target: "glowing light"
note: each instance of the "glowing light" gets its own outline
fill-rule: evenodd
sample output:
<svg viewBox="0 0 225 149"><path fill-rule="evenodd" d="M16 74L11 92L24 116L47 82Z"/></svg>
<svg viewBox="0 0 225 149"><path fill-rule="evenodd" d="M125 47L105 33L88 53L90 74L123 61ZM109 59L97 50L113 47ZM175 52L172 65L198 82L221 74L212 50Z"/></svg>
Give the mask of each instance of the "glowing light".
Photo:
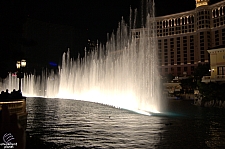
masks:
<svg viewBox="0 0 225 149"><path fill-rule="evenodd" d="M5 102L0 102L0 104L12 104L19 103L23 103L25 101L7 101Z"/></svg>
<svg viewBox="0 0 225 149"><path fill-rule="evenodd" d="M209 0L196 0L196 7L204 6L208 5Z"/></svg>
<svg viewBox="0 0 225 149"><path fill-rule="evenodd" d="M51 66L55 66L54 67L58 66L57 63L53 62L49 62L50 67Z"/></svg>
<svg viewBox="0 0 225 149"><path fill-rule="evenodd" d="M26 60L21 60L21 67L25 67L26 65Z"/></svg>
<svg viewBox="0 0 225 149"><path fill-rule="evenodd" d="M148 115L152 112L159 112L165 103L165 101L162 101L160 77L157 65L158 58L157 42L156 27L154 18L150 14L147 18L146 28L141 28L138 32L139 39L132 36L129 32L128 27L123 20L120 24L117 33L110 38L109 38L105 47L101 46L101 45L97 47L98 52L94 51L86 54L82 60L75 61L70 58L70 52L64 53L62 57L62 64L59 69L59 73L57 74L52 73L47 76L44 72L42 76L27 75L23 80L23 94L27 96L43 96L49 98L64 98L95 102L129 110ZM5 86L9 89L16 88L12 84L14 78L12 77L7 80L9 80L8 84L13 86ZM168 26L169 22L165 21L163 25Z"/></svg>
<svg viewBox="0 0 225 149"><path fill-rule="evenodd" d="M145 115L151 116L152 115L148 112L139 110L134 110L134 112Z"/></svg>
<svg viewBox="0 0 225 149"><path fill-rule="evenodd" d="M20 69L21 64L20 61L17 61L16 65L17 69Z"/></svg>

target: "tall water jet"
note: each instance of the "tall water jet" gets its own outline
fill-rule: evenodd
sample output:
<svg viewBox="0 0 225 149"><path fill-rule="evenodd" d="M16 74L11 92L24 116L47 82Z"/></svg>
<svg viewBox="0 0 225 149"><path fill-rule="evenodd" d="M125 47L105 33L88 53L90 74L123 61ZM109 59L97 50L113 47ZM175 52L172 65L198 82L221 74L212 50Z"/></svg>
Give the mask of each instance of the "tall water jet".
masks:
<svg viewBox="0 0 225 149"><path fill-rule="evenodd" d="M33 75L26 76L23 81L23 92L25 95L36 96L41 96L53 98L67 98L102 103L130 110L137 111L158 112L162 110L162 102L160 82L160 77L157 66L158 57L157 44L156 23L154 15L154 1L151 5L151 11L146 18L146 24L137 35L134 29L130 30L131 26L127 26L123 20L121 22L116 33L109 38L105 46L99 44L95 51L85 52L85 57L75 61L70 59L69 52L63 54L61 67L59 69L59 73L57 74L52 73L48 74L43 73L42 77L38 78Z"/></svg>

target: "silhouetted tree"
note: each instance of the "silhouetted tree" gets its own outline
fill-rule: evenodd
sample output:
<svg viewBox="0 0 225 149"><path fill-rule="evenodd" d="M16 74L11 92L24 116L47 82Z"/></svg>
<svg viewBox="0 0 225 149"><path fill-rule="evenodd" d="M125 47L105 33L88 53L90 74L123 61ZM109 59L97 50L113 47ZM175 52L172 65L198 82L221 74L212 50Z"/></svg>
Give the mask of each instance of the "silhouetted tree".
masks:
<svg viewBox="0 0 225 149"><path fill-rule="evenodd" d="M192 80L195 78L189 77L191 78L183 79L181 81L182 90L185 90L185 93L194 93L194 89L196 88L197 83Z"/></svg>
<svg viewBox="0 0 225 149"><path fill-rule="evenodd" d="M225 94L224 90L225 92L225 84L221 84L217 82L212 82L205 84L207 83L198 82L199 90L199 91L202 95L203 99L202 97L203 101L217 100L221 100L223 101L225 100L224 98Z"/></svg>
<svg viewBox="0 0 225 149"><path fill-rule="evenodd" d="M164 77L163 82L171 82L174 78L175 77L171 74L168 74Z"/></svg>
<svg viewBox="0 0 225 149"><path fill-rule="evenodd" d="M198 79L199 80L201 81L202 77L206 75L210 75L209 74L210 65L208 64L199 64L198 67L197 66L194 71L194 75L195 83Z"/></svg>

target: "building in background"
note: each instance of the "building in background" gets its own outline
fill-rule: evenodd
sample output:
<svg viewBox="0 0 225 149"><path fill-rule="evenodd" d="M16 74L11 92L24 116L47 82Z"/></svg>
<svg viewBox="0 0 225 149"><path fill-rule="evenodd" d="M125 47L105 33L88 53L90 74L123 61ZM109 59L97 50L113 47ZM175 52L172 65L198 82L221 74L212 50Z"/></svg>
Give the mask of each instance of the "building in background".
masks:
<svg viewBox="0 0 225 149"><path fill-rule="evenodd" d="M162 76L166 76L167 74L171 74L174 76L183 76L184 74L189 76L193 74L195 69L200 62L202 64L209 63L209 55L207 50L218 46L225 45L225 0L219 2L212 5L208 5L210 0L196 0L196 7L194 10L173 14L164 16L156 17L157 29L158 44L159 70ZM133 29L132 34L138 39L140 34L141 29Z"/></svg>
<svg viewBox="0 0 225 149"><path fill-rule="evenodd" d="M209 76L205 76L202 78L202 82L208 83L209 82L225 82L225 46L220 46L209 50L208 51L210 55L210 69L211 75Z"/></svg>

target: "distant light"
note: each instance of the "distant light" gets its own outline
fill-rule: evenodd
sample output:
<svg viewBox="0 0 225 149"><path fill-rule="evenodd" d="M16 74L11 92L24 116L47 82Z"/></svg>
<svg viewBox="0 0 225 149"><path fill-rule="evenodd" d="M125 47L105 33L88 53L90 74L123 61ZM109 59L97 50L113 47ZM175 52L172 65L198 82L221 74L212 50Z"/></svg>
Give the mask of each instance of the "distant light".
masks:
<svg viewBox="0 0 225 149"><path fill-rule="evenodd" d="M25 67L26 65L26 60L22 59L24 60L21 60L21 67Z"/></svg>
<svg viewBox="0 0 225 149"><path fill-rule="evenodd" d="M16 73L12 73L12 76L16 77L18 75Z"/></svg>
<svg viewBox="0 0 225 149"><path fill-rule="evenodd" d="M54 67L58 66L58 64L53 62L49 62L50 67L51 66L55 66Z"/></svg>
<svg viewBox="0 0 225 149"><path fill-rule="evenodd" d="M16 65L17 69L20 69L21 63L20 65L20 61L17 61Z"/></svg>

